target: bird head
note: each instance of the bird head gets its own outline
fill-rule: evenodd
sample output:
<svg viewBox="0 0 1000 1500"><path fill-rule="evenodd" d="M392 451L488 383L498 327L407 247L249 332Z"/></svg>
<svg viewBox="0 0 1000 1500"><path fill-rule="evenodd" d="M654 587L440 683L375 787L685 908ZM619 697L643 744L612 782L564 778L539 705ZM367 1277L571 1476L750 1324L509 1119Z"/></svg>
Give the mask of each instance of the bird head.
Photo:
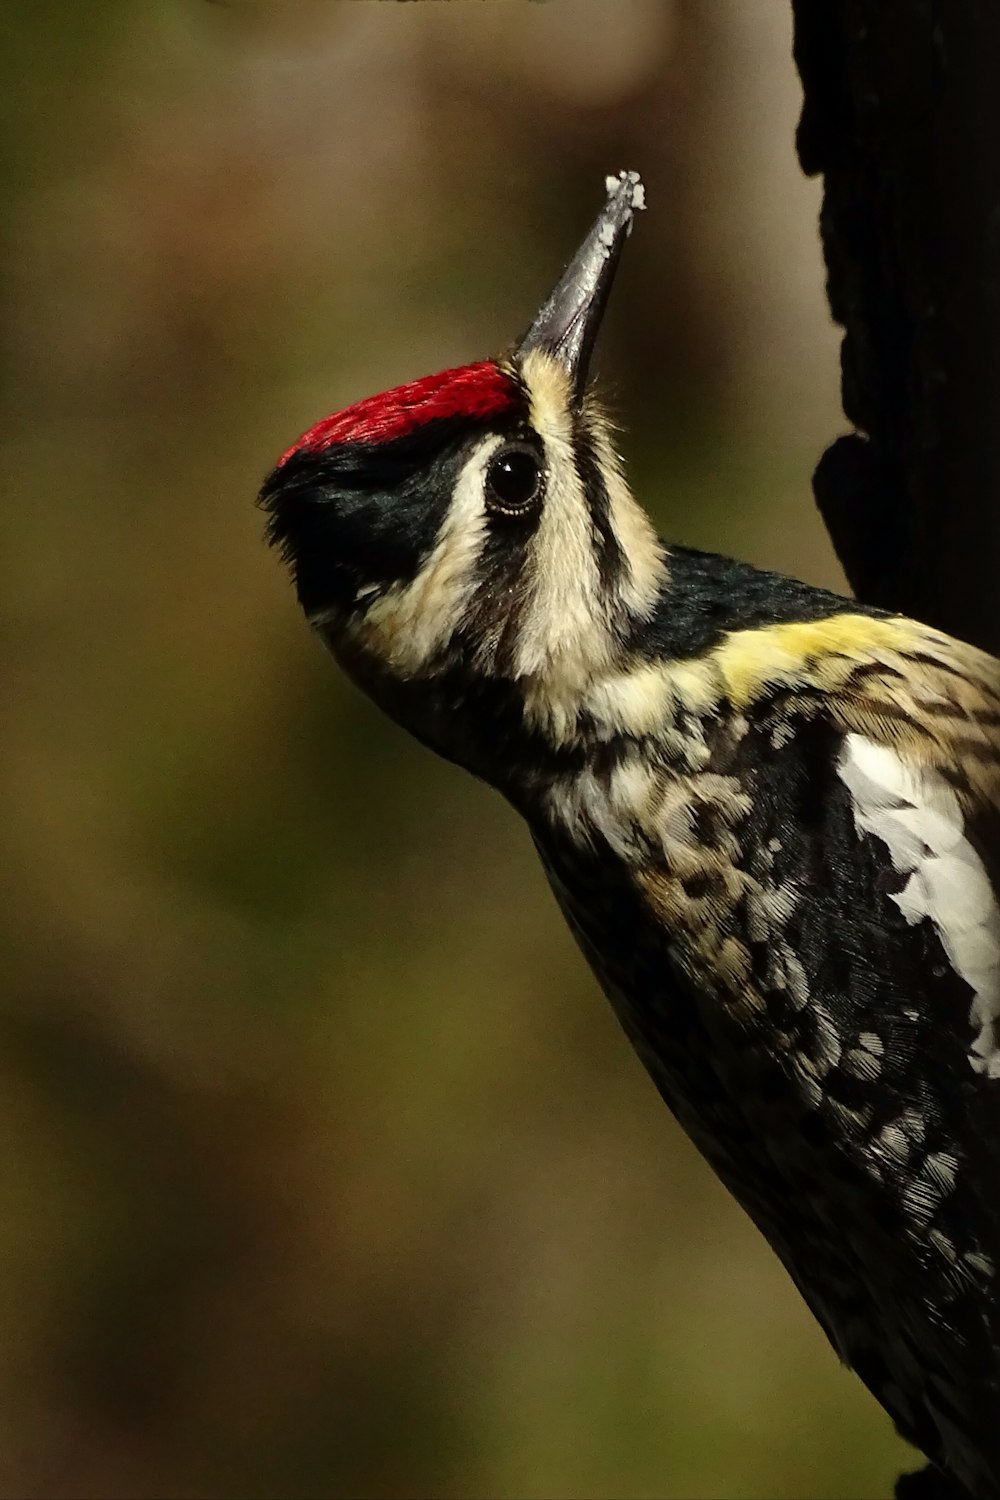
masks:
<svg viewBox="0 0 1000 1500"><path fill-rule="evenodd" d="M643 193L636 173L609 178L607 200L585 240L521 341L505 356L438 373L364 400L314 425L284 454L262 488L261 500L269 516L268 535L290 565L303 611L352 677L394 717L440 752L495 781L504 736L533 732L553 742L572 740L588 687L618 662L630 633L655 604L665 564L651 524L629 494L607 421L588 389L590 358L618 261Z"/></svg>

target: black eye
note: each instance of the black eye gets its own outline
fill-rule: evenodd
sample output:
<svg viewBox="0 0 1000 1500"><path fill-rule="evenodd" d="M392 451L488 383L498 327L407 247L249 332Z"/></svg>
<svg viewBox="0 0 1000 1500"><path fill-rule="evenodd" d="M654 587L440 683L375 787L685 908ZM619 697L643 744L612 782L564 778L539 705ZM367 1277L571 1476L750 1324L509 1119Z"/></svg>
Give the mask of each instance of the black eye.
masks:
<svg viewBox="0 0 1000 1500"><path fill-rule="evenodd" d="M487 503L492 510L511 516L523 515L536 507L540 500L542 489L542 472L539 460L534 451L525 445L508 444L501 448L490 461L486 474L485 484Z"/></svg>

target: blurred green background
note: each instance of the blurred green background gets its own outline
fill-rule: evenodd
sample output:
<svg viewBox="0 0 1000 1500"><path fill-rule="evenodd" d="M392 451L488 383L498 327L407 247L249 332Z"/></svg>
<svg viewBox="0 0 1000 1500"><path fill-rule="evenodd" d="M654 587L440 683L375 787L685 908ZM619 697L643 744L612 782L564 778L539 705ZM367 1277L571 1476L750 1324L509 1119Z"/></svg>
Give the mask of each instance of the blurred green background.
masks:
<svg viewBox="0 0 1000 1500"><path fill-rule="evenodd" d="M606 171L640 168L650 200L625 259L599 357L637 489L668 535L830 583L839 578L810 500L810 467L839 424L836 337L827 320L816 228L819 188L801 179L792 148L799 101L786 0L569 0L406 4L292 0L26 0L4 6L4 713L4 979L0 1031L0 1491L16 1497L863 1496L885 1493L906 1454L873 1402L837 1362L773 1257L662 1108L563 928L524 831L496 797L408 741L349 687L306 630L276 558L265 551L252 497L276 455L314 419L371 391L499 350L522 331L599 205Z"/></svg>

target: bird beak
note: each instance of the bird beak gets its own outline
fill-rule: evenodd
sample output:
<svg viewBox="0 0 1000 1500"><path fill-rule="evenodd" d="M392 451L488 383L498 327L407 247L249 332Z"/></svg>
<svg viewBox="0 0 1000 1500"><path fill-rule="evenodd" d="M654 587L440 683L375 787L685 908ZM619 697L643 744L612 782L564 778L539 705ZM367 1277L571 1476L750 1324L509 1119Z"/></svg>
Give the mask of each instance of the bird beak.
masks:
<svg viewBox="0 0 1000 1500"><path fill-rule="evenodd" d="M515 352L520 357L539 349L559 361L569 375L576 398L581 399L586 386L590 359L621 252L630 232L635 211L645 207L643 187L637 172L631 171L606 178L607 200L591 229Z"/></svg>

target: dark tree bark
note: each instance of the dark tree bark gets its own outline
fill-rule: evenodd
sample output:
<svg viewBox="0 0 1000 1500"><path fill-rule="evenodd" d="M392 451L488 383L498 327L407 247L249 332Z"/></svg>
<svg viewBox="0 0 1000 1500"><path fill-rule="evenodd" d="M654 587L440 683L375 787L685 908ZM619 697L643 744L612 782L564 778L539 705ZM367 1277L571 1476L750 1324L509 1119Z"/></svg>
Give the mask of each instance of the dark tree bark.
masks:
<svg viewBox="0 0 1000 1500"><path fill-rule="evenodd" d="M818 503L853 589L862 600L910 614L1000 655L1000 209L1000 3L996 0L793 0L796 57L805 93L797 146L804 171L825 176L821 223L833 315L843 326L843 405L855 433L838 440L820 460L814 483Z"/></svg>

